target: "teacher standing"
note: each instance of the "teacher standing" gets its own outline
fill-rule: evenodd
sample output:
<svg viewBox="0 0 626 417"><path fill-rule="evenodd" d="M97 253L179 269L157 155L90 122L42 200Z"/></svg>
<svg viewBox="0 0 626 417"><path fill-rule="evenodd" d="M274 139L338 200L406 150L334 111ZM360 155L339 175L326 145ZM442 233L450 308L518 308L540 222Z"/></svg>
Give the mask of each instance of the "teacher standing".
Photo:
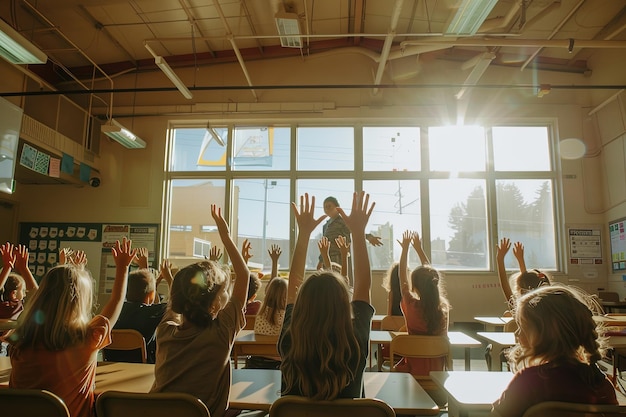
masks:
<svg viewBox="0 0 626 417"><path fill-rule="evenodd" d="M340 236L345 236L347 244L351 243L350 231L337 209L340 206L338 201L335 197L329 196L324 201L323 207L325 213L329 218L323 226L323 234L328 240L330 244L329 255L331 262L341 264L341 252L335 241L336 238ZM367 241L374 246L382 246L381 238L368 233L366 236ZM318 264L318 269L322 267L323 264L321 254L320 256ZM351 270L350 265L349 265L347 270Z"/></svg>

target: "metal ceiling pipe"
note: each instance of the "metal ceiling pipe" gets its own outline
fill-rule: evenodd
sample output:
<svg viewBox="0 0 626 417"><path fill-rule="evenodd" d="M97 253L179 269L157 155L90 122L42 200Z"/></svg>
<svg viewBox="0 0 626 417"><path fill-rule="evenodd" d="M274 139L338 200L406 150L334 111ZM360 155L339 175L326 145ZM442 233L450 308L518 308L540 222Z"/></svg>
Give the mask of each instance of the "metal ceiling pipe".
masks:
<svg viewBox="0 0 626 417"><path fill-rule="evenodd" d="M494 46L495 47L537 47L542 48L547 47L564 48L568 49L571 47L590 48L605 49L622 49L626 48L626 41L600 40L553 39L549 40L539 39L513 39L491 38L483 38L479 39L475 38L455 39L437 38L439 39L430 39L410 40L401 42L401 47L409 45L436 45L461 46L484 47Z"/></svg>
<svg viewBox="0 0 626 417"><path fill-rule="evenodd" d="M235 41L225 16L221 7L218 0L213 0L213 3L227 32L227 37L231 45L244 74L249 86L253 88L253 84L240 51ZM258 101L258 97L255 90L252 89L250 90L256 101Z"/></svg>
<svg viewBox="0 0 626 417"><path fill-rule="evenodd" d="M585 0L580 0L578 4L569 12L561 22L557 25L547 39L551 40L560 30L571 18L578 10L584 4ZM532 54L529 57L521 66L520 71L523 71L532 60L540 53L543 48L540 47ZM570 50L571 53L571 47Z"/></svg>
<svg viewBox="0 0 626 417"><path fill-rule="evenodd" d="M374 85L380 85L384 71L393 41L396 35L396 30L404 0L396 0L392 11L390 27L387 35L386 35L380 57L379 65L375 76ZM375 87L372 94L376 95L379 90Z"/></svg>

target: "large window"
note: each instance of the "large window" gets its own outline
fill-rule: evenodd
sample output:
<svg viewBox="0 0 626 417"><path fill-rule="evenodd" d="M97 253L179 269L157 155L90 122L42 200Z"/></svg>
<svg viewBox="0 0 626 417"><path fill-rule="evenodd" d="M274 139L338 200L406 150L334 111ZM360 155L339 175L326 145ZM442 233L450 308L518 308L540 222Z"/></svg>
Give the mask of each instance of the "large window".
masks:
<svg viewBox="0 0 626 417"><path fill-rule="evenodd" d="M558 174L555 166L550 125L521 126L365 126L361 125L339 126L263 126L256 125L217 125L209 130L203 127L173 127L168 156L167 228L168 256L192 260L198 254L193 242L209 242L202 247L221 246L208 206L213 203L223 206L238 247L248 238L252 245L251 267L269 272L272 264L267 251L275 244L283 250L278 267L288 269L290 252L295 241L295 227L290 204L305 192L316 196L316 213L323 216L323 200L329 196L336 197L343 209L350 210L353 191L363 189L370 193L376 205L366 232L381 237L384 246L368 246L373 269L385 270L399 258L399 247L396 242L407 229L420 233L426 251L435 267L447 270L482 271L495 269L493 249L501 237L524 243L527 266L555 270L560 266L557 251L557 208ZM319 256L317 242L322 236L323 223L311 234L306 267L315 269ZM507 268L516 268L514 257L506 257ZM409 262L414 265L417 260L413 255Z"/></svg>

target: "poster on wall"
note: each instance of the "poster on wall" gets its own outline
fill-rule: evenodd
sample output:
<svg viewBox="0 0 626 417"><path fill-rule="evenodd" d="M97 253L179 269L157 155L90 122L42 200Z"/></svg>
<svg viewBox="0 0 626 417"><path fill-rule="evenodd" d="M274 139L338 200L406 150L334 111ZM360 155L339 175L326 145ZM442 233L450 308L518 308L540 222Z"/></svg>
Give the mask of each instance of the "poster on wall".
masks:
<svg viewBox="0 0 626 417"><path fill-rule="evenodd" d="M19 234L19 243L27 246L29 253L29 268L38 282L49 269L57 265L59 250L65 248L84 251L88 260L87 268L91 273L96 283L96 288L99 295L106 295L111 293L115 276L115 264L111 250L116 241L125 237L133 241L133 247L144 247L148 249L149 266L155 268L158 249L159 224L130 224L76 223L39 223L20 223Z"/></svg>
<svg viewBox="0 0 626 417"><path fill-rule="evenodd" d="M602 239L600 226L596 227L582 228L568 228L569 255L569 263L572 265L600 265L603 263L602 252Z"/></svg>

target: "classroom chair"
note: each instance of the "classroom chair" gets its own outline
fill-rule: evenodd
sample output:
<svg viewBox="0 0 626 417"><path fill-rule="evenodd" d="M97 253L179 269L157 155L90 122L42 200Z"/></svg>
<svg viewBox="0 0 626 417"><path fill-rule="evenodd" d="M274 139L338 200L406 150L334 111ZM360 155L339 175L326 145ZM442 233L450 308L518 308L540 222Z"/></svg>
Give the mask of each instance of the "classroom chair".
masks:
<svg viewBox="0 0 626 417"><path fill-rule="evenodd" d="M289 395L278 398L271 406L269 412L269 417L341 417L353 415L357 415L360 417L395 417L395 411L388 404L381 400L368 398L346 399L338 399L330 401L315 401L305 397Z"/></svg>
<svg viewBox="0 0 626 417"><path fill-rule="evenodd" d="M70 413L62 399L53 393L45 390L33 389L20 389L6 388L0 390L0 407L2 414L7 416L36 417L44 416L49 417L70 417Z"/></svg>
<svg viewBox="0 0 626 417"><path fill-rule="evenodd" d="M613 302L619 302L620 300L619 295L617 292L603 291L599 291L598 296L602 301Z"/></svg>
<svg viewBox="0 0 626 417"><path fill-rule="evenodd" d="M152 417L171 417L175 416L196 417L210 417L209 411L204 403L199 399L187 393L133 393L117 391L105 391L97 397L96 404L96 413L98 417L113 417L136 416L144 415Z"/></svg>
<svg viewBox="0 0 626 417"><path fill-rule="evenodd" d="M245 315L246 323L245 327L242 329L247 330L254 330L256 315Z"/></svg>
<svg viewBox="0 0 626 417"><path fill-rule="evenodd" d="M406 329L406 322L404 316L399 316L387 315L382 318L380 325L380 330L395 331L401 331ZM377 357L377 363L378 371L381 371L384 363L389 361L389 344L383 344L381 350L382 354L382 358L379 360Z"/></svg>
<svg viewBox="0 0 626 417"><path fill-rule="evenodd" d="M145 339L141 333L136 330L130 329L113 329L111 333L112 343L103 349L103 360L109 362L120 362L143 363L147 363L147 352Z"/></svg>
<svg viewBox="0 0 626 417"><path fill-rule="evenodd" d="M390 349L390 357L394 357L399 356L407 358L433 359L440 358L444 358L444 369L439 370L453 370L452 357L449 339L445 336L415 335L398 335L392 338ZM439 406L445 405L447 401L447 395L427 375L421 376L413 375L417 381ZM390 369L393 372L403 371L398 368L395 362Z"/></svg>
<svg viewBox="0 0 626 417"><path fill-rule="evenodd" d="M614 405L585 404L551 401L546 402L542 402L531 407L523 414L523 417L543 417L547 416L562 417L580 417L593 415L604 416L609 416L626 415L626 406Z"/></svg>

